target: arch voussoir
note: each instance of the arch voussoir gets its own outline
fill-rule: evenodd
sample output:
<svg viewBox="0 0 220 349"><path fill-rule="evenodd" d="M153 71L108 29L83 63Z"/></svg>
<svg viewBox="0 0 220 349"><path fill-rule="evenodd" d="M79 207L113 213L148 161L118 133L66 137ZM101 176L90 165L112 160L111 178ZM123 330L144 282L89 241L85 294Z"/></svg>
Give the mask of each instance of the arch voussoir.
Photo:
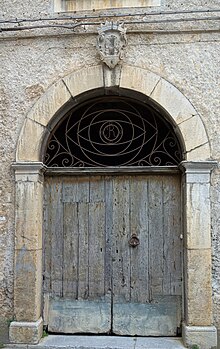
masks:
<svg viewBox="0 0 220 349"><path fill-rule="evenodd" d="M21 134L20 135L18 143L16 157L16 161L22 162L25 161L39 161L40 155L41 145L43 141L45 134L47 130L45 126L27 117L24 123Z"/></svg>

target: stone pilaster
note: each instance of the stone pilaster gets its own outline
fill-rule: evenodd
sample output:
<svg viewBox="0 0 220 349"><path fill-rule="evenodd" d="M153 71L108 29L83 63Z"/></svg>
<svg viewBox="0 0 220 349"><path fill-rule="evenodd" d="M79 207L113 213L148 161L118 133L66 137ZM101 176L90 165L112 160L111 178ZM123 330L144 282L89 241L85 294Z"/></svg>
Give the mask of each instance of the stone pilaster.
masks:
<svg viewBox="0 0 220 349"><path fill-rule="evenodd" d="M184 304L185 314L185 322L183 326L183 337L186 346L190 346L196 344L202 349L214 348L217 343L216 330L212 325L213 318L212 313L212 297L211 274L211 239L210 192L210 179L211 171L217 163L210 161L205 162L182 162L181 167L184 172L183 179L183 185L184 237L184 267L185 273L184 277L185 287L185 300Z"/></svg>
<svg viewBox="0 0 220 349"><path fill-rule="evenodd" d="M15 247L14 290L14 313L15 321L11 322L9 334L11 343L37 343L41 337L43 328L43 324L41 316L42 280L42 226L43 194L43 164L38 162L30 163L17 163L13 165L15 172L16 191L15 214Z"/></svg>

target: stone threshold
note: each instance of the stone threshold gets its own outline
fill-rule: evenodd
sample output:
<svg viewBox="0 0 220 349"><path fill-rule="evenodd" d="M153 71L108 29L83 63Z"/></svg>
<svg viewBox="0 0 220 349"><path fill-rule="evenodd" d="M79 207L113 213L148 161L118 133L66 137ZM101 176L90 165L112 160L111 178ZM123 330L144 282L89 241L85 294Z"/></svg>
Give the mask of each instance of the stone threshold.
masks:
<svg viewBox="0 0 220 349"><path fill-rule="evenodd" d="M181 338L162 337L158 338L134 337L127 337L105 336L92 336L70 335L49 335L42 339L38 345L12 344L8 345L3 349L184 349L185 347L182 342Z"/></svg>

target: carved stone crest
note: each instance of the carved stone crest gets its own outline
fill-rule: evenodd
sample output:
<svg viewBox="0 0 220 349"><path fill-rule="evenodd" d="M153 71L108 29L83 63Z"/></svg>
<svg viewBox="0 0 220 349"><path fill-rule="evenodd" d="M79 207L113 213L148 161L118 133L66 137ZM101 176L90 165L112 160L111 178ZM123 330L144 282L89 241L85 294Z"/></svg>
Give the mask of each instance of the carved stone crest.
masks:
<svg viewBox="0 0 220 349"><path fill-rule="evenodd" d="M127 43L126 33L126 29L123 24L115 23L106 21L106 23L101 25L98 29L98 34L99 34L97 42L101 60L111 69L112 69L123 59L124 49Z"/></svg>

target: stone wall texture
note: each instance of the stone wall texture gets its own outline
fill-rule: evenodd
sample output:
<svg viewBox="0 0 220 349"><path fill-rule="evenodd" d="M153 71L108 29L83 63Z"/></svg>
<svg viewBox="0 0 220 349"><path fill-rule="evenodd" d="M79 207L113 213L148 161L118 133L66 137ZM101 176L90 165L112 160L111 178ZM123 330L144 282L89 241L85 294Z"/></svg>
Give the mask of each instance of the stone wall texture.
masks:
<svg viewBox="0 0 220 349"><path fill-rule="evenodd" d="M14 186L14 177L11 165L15 160L18 138L27 113L38 99L50 86L61 78L81 68L101 64L96 48L97 26L80 26L75 32L62 28L43 28L21 31L0 31L0 179L0 336L0 341L7 341L7 326L13 319L13 267L15 234L14 223L14 207L15 203ZM170 23L126 24L127 30L128 43L124 60L128 65L148 69L167 80L178 88L190 101L203 120L211 147L211 158L220 162L220 114L220 41L218 12L200 13L161 16L160 19L185 18L194 18L190 21ZM220 170L216 169L212 174L211 191L212 244L214 323L220 330L220 174ZM0 20L7 20L17 18L35 19L40 17L49 18L62 16L53 12L53 0L0 0ZM148 20L153 19L150 13L155 11L206 10L220 10L219 0L206 1L202 0L181 1L162 0L161 7L142 9L113 9L108 12L104 10L89 13L92 14L149 12ZM1 28L17 27L17 24L7 23L0 23ZM20 25L34 25L34 23L27 22ZM206 17L217 17L211 20ZM39 24L50 23L46 21ZM55 19L53 23L59 23Z"/></svg>

